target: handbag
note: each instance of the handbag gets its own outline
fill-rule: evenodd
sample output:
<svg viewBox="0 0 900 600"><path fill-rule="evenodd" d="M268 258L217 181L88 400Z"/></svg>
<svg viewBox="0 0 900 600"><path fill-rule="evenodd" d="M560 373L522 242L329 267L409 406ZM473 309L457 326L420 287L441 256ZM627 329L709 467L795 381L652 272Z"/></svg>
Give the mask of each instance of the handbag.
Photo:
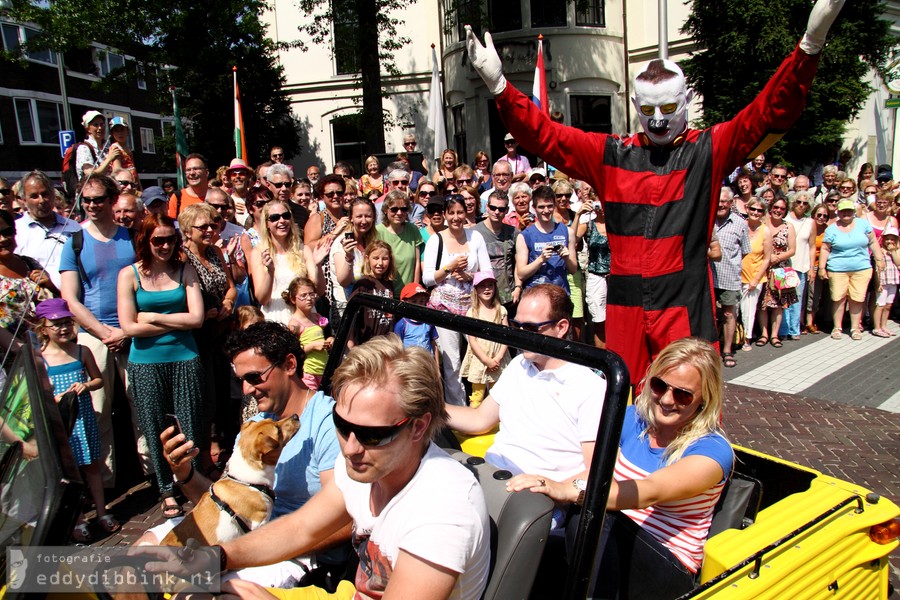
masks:
<svg viewBox="0 0 900 600"><path fill-rule="evenodd" d="M790 267L779 268L772 269L769 279L769 284L775 289L779 291L785 291L798 288L800 281L799 276L796 270Z"/></svg>

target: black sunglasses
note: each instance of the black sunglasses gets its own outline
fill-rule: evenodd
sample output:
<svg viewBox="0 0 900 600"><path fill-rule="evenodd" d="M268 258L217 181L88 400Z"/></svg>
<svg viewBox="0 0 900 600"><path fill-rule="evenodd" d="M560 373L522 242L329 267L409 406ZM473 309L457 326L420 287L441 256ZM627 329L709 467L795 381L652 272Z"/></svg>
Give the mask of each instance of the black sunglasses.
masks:
<svg viewBox="0 0 900 600"><path fill-rule="evenodd" d="M271 223L275 223L282 219L284 220L291 221L292 215L290 211L281 213L277 214L272 214L268 215L267 220Z"/></svg>
<svg viewBox="0 0 900 600"><path fill-rule="evenodd" d="M419 197L430 197L434 196L438 192L434 191L420 191L419 193Z"/></svg>
<svg viewBox="0 0 900 600"><path fill-rule="evenodd" d="M681 406L688 406L694 399L694 393L687 390L670 385L662 379L658 377L651 377L649 381L649 385L652 392L656 395L662 397L667 391L671 390L674 401Z"/></svg>
<svg viewBox="0 0 900 600"><path fill-rule="evenodd" d="M508 206L497 206L488 204L487 206L488 210L492 211L503 212L507 212L508 210Z"/></svg>
<svg viewBox="0 0 900 600"><path fill-rule="evenodd" d="M412 422L413 417L409 416L403 419L394 425L386 426L365 426L357 425L346 420L339 416L336 411L333 411L333 421L336 429L341 437L347 439L352 432L358 441L362 446L371 448L384 446L395 440L405 426Z"/></svg>
<svg viewBox="0 0 900 600"><path fill-rule="evenodd" d="M11 226L3 229L0 229L0 237L14 237L16 233L16 228Z"/></svg>
<svg viewBox="0 0 900 600"><path fill-rule="evenodd" d="M101 204L105 202L107 198L106 194L101 196L92 196L94 197L86 196L82 196L81 200L83 204Z"/></svg>
<svg viewBox="0 0 900 600"><path fill-rule="evenodd" d="M292 185L292 181L286 181L284 182L269 182L270 184L276 188L280 189L286 186L288 186Z"/></svg>
<svg viewBox="0 0 900 600"><path fill-rule="evenodd" d="M537 323L521 322L511 318L508 323L515 328L532 333L538 333L540 329L548 325L557 323L561 319L553 319Z"/></svg>
<svg viewBox="0 0 900 600"><path fill-rule="evenodd" d="M337 196L342 196L344 192L340 191L333 191L329 192L323 192L323 197L333 198Z"/></svg>
<svg viewBox="0 0 900 600"><path fill-rule="evenodd" d="M393 214L395 214L399 212L405 212L403 213L409 212L409 207L407 206L394 206L389 208L389 211Z"/></svg>
<svg viewBox="0 0 900 600"><path fill-rule="evenodd" d="M150 238L150 243L155 247L161 247L166 244L175 245L177 241L177 235L173 234L168 236L154 236ZM1 231L0 235L2 235Z"/></svg>
<svg viewBox="0 0 900 600"><path fill-rule="evenodd" d="M123 187L133 187L135 186L134 182L127 180L116 180L116 183Z"/></svg>
<svg viewBox="0 0 900 600"><path fill-rule="evenodd" d="M246 382L253 386L257 386L266 381L268 375L275 367L279 363L274 363L269 367L261 372L256 371L247 373L243 376L239 376L235 375L239 383Z"/></svg>

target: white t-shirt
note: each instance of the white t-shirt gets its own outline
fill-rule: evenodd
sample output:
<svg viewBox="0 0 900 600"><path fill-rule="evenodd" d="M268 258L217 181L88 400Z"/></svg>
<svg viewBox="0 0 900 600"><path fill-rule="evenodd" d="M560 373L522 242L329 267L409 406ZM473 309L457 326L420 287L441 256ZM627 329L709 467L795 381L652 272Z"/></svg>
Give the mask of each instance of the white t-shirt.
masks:
<svg viewBox="0 0 900 600"><path fill-rule="evenodd" d="M449 598L479 600L487 584L490 558L490 539L488 513L481 488L470 472L435 445L431 443L412 479L384 508L378 516L372 515L370 508L371 484L356 482L348 477L344 457L338 457L334 471L335 482L343 494L347 510L353 519L353 545L360 557L355 583L357 590L374 598L381 598L401 550L461 574Z"/></svg>
<svg viewBox="0 0 900 600"><path fill-rule="evenodd" d="M488 462L516 474L525 473L543 475L556 480L565 480L585 470L581 443L596 441L606 387L605 379L586 367L568 363L556 369L540 371L520 354L512 360L490 392L490 396L499 406L500 429L485 457Z"/></svg>

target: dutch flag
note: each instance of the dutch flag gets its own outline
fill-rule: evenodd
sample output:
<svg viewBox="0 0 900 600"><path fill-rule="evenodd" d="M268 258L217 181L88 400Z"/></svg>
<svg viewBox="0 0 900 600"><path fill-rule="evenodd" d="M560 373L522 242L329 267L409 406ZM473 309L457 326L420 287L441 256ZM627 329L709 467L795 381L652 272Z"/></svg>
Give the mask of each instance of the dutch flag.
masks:
<svg viewBox="0 0 900 600"><path fill-rule="evenodd" d="M542 43L543 37L542 34L538 36L538 43L537 58L531 99L537 105L539 109L549 115L549 105L545 75L544 61Z"/></svg>

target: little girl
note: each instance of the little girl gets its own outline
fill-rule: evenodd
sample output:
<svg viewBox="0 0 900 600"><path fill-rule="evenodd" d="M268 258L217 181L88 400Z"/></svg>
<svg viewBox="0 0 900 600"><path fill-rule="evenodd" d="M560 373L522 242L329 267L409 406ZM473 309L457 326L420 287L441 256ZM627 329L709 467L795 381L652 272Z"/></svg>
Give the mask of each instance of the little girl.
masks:
<svg viewBox="0 0 900 600"><path fill-rule="evenodd" d="M42 354L57 403L61 400L64 394L72 392L78 396L78 413L74 428L69 440L71 450L87 484L96 508L98 525L107 533L114 533L120 529L120 525L112 515L106 512L103 484L101 474L100 437L90 392L101 388L103 384L101 373L90 350L77 344L74 318L64 299L52 298L39 304L35 312L38 322L36 331L42 341ZM83 513L73 532L73 540L82 543L88 543L93 539Z"/></svg>
<svg viewBox="0 0 900 600"><path fill-rule="evenodd" d="M396 277L391 247L385 242L380 240L374 240L366 246L362 273L363 277L354 285L351 296L361 292L389 298L393 298L394 281ZM384 335L392 332L392 316L373 309L365 308L357 319L351 340L348 346L361 344L377 335Z"/></svg>
<svg viewBox="0 0 900 600"><path fill-rule="evenodd" d="M507 346L499 343L485 340L467 335L468 347L461 366L460 374L472 384L472 391L469 401L471 407L475 408L482 402L490 385L496 382L502 371L510 361ZM472 304L465 316L508 326L507 310L501 304L497 293L496 280L492 271L481 271L474 275L473 283Z"/></svg>
<svg viewBox="0 0 900 600"><path fill-rule="evenodd" d="M289 329L298 336L305 356L302 380L309 390L318 390L323 376L328 357L334 338L326 336L329 320L316 313L315 306L317 296L314 283L306 277L296 277L290 283L288 289L281 294L286 303L295 309L288 323Z"/></svg>
<svg viewBox="0 0 900 600"><path fill-rule="evenodd" d="M894 335L887 328L888 317L900 283L900 249L898 249L898 228L889 225L883 232L880 242L884 253L885 269L880 275L880 282L873 319L873 329L872 334L879 337L890 337Z"/></svg>

